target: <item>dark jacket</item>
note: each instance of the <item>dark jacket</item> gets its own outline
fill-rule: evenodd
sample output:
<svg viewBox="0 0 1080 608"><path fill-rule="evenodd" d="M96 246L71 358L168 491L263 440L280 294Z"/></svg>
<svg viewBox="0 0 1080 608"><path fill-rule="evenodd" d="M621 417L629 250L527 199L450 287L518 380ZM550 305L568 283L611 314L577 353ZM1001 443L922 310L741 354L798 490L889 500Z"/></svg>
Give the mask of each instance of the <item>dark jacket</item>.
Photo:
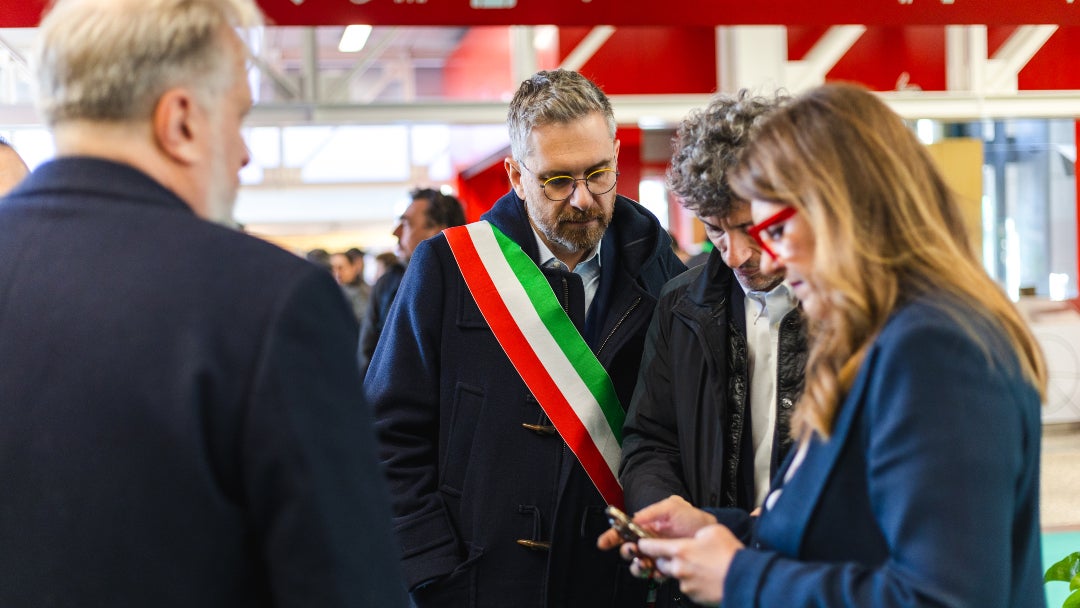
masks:
<svg viewBox="0 0 1080 608"><path fill-rule="evenodd" d="M0 472L3 487L0 502L0 606L320 607L403 606L407 602L395 555L385 483L375 461L374 436L355 366L356 324L339 288L326 272L270 244L202 220L174 194L132 167L88 158L64 158L43 165L0 204Z"/></svg>
<svg viewBox="0 0 1080 608"><path fill-rule="evenodd" d="M596 550L596 538L607 526L603 513L604 502L553 427L495 339L464 282L444 235L421 242L413 255L365 381L365 390L376 414L381 453L391 484L396 528L404 548L406 577L417 606L641 606L641 586L633 583L616 553ZM669 237L652 215L630 199L617 197L612 223L603 238L601 280L588 321L584 317L584 292L580 276L556 269L542 269L555 293L611 377L621 402L628 403L635 383L645 334L661 286L684 268L671 251ZM483 216L519 245L536 262L539 252L522 201L511 191Z"/></svg>
<svg viewBox="0 0 1080 608"><path fill-rule="evenodd" d="M636 510L676 493L698 507L728 507L753 508L753 464L744 301L744 292L716 249L705 264L691 269L665 286L650 327L638 383L624 428L623 460L619 471L629 509ZM781 322L778 339L777 413L773 447L772 472L783 460L791 444L789 421L793 406L801 391L807 354L805 329L800 309L794 309Z"/></svg>
<svg viewBox="0 0 1080 608"><path fill-rule="evenodd" d="M868 351L851 388L839 406L830 438L814 437L804 459L775 501L760 517L745 550L737 551L725 579L724 608L768 606L904 607L977 606L981 608L1041 608L1046 605L1042 582L1039 518L1039 481L1041 414L1039 394L1021 375L1015 351L998 325L966 304L946 303L941 295L925 296L895 311Z"/></svg>
<svg viewBox="0 0 1080 608"><path fill-rule="evenodd" d="M366 373L375 350L391 306L395 298L405 271L405 266L401 264L392 264L376 281L371 290L366 310L361 320L361 325L359 343L359 364L362 378Z"/></svg>

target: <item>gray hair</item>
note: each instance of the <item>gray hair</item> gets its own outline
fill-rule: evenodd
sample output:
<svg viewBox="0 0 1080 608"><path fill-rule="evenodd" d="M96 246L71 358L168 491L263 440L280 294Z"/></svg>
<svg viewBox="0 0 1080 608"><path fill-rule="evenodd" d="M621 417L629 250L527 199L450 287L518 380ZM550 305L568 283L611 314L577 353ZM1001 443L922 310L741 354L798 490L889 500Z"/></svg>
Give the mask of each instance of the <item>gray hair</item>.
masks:
<svg viewBox="0 0 1080 608"><path fill-rule="evenodd" d="M227 56L225 31L237 28L253 28L262 25L261 13L253 0L56 0L42 22L34 54L38 83L37 106L49 126L72 120L123 122L149 118L162 93L175 86L191 86L198 99L207 101L227 90L232 84L232 66L221 58Z"/></svg>
<svg viewBox="0 0 1080 608"><path fill-rule="evenodd" d="M728 183L728 174L736 165L742 152L767 115L788 100L782 93L773 97L753 96L745 88L734 95L716 94L704 108L693 110L679 126L674 140L673 155L667 174L668 186L679 199L683 207L704 217L728 215L736 198Z"/></svg>
<svg viewBox="0 0 1080 608"><path fill-rule="evenodd" d="M522 160L528 155L527 138L535 126L569 123L599 111L604 117L608 125L610 136L614 139L616 131L616 123L610 100L596 84L575 71L559 69L539 72L521 84L510 103L507 119L512 154L515 159Z"/></svg>

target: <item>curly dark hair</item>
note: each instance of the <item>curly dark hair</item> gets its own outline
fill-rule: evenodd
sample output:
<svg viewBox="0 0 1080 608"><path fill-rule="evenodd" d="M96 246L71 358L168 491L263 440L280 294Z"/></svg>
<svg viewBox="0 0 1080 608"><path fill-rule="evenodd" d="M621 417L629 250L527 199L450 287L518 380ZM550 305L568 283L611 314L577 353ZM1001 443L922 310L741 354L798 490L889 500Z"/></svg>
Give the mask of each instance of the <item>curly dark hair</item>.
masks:
<svg viewBox="0 0 1080 608"><path fill-rule="evenodd" d="M770 112L784 103L789 98L780 92L772 97L754 96L744 88L734 95L718 94L712 98L706 107L693 110L679 126L673 142L673 156L666 175L669 188L675 193L683 207L703 217L729 214L735 197L728 183L727 174L735 165L754 132Z"/></svg>

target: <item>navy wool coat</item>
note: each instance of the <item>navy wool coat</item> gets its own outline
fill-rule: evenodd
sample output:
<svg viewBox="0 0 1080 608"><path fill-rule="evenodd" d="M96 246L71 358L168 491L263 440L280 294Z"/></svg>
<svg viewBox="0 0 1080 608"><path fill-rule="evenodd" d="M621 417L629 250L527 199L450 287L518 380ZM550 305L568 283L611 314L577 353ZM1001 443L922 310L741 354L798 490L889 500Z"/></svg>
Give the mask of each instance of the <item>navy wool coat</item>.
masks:
<svg viewBox="0 0 1080 608"><path fill-rule="evenodd" d="M357 326L340 290L326 272L270 244L203 220L170 191L132 167L91 158L64 158L43 165L0 204L0 572L0 606L163 607L191 608L404 606L406 598L389 529L390 511L374 452L374 437L355 362Z"/></svg>
<svg viewBox="0 0 1080 608"><path fill-rule="evenodd" d="M967 306L944 301L942 296L924 296L896 311L871 346L850 391L840 407L830 439L813 438L802 462L758 521L747 548L736 553L725 581L724 607L927 607L1040 608L1045 606L1041 572L1039 510L1040 399L1034 388L1022 378L1017 358L998 326ZM717 513L722 522L743 530L742 514L728 510ZM783 479L794 455L773 482Z"/></svg>
<svg viewBox="0 0 1080 608"><path fill-rule="evenodd" d="M443 234L419 244L412 258L365 379L366 395L375 412L381 456L389 475L397 530L403 546L406 577L417 606L640 606L642 586L634 584L616 553L596 550L596 536L606 528L603 501L560 436L544 431L552 425L498 344L466 286ZM635 202L619 196L601 248L601 282L588 320L584 319L584 292L580 276L556 269L542 269L551 287L611 377L624 408L632 395L647 328L662 284L685 268L671 251L670 239L654 217ZM521 199L510 191L484 217L522 247L535 263L539 251Z"/></svg>

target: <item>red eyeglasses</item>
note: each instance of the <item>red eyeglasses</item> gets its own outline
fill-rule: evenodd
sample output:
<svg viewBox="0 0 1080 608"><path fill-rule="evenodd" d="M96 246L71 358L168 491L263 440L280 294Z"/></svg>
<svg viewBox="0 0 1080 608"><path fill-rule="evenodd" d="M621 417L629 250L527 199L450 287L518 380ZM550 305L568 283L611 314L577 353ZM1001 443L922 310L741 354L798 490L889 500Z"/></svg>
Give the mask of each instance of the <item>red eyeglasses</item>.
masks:
<svg viewBox="0 0 1080 608"><path fill-rule="evenodd" d="M757 224L749 228L747 232L755 241L768 255L774 259L778 257L766 241L773 242L777 241L782 235L782 230L779 231L775 230L783 227L778 225L785 222L797 213L797 209L793 206L788 206L777 213ZM765 238L762 237L762 232L765 232ZM775 228L771 232L770 228Z"/></svg>

